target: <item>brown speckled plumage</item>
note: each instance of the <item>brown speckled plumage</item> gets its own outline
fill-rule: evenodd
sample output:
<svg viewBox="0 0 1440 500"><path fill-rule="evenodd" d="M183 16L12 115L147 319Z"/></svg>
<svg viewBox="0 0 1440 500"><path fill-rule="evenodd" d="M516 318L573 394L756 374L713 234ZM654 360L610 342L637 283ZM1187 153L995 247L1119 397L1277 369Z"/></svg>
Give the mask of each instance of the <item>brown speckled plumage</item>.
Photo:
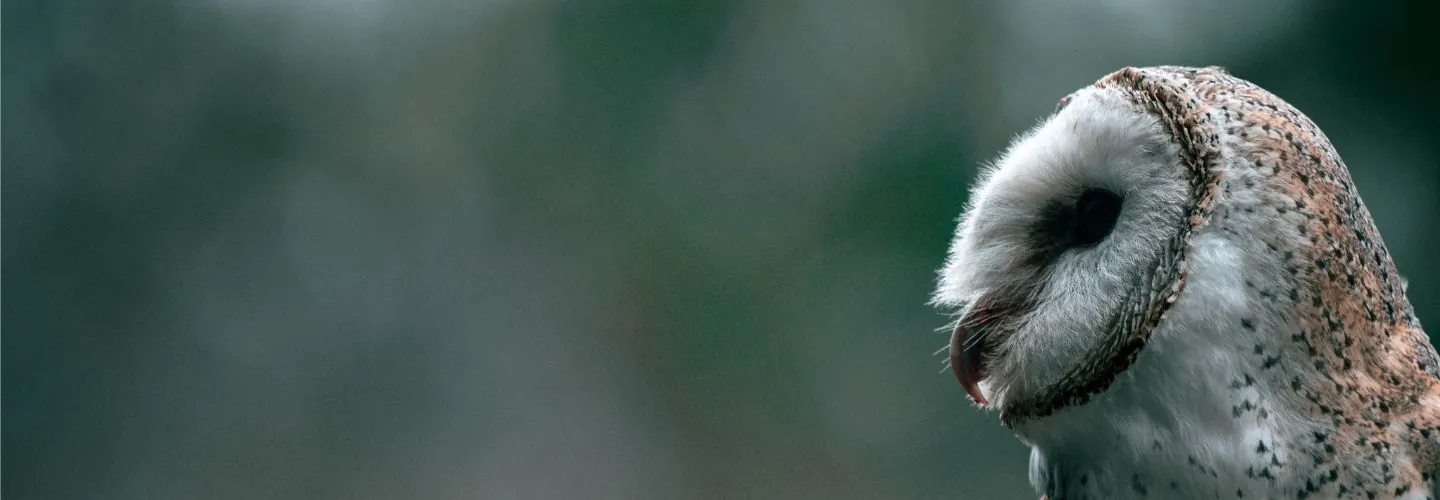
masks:
<svg viewBox="0 0 1440 500"><path fill-rule="evenodd" d="M1426 398L1440 394L1435 353L1405 296L1403 283L1339 155L1321 130L1302 113L1265 90L1218 69L1166 68L1120 70L1100 83L1140 88L1149 76L1167 75L1169 83L1157 91L1137 91L1138 99L1166 99L1186 117L1205 115L1217 117L1208 134L1195 138L1213 148L1224 136L1236 153L1232 159L1246 163L1257 178L1249 182L1265 196L1252 203L1230 203L1229 210L1273 211L1277 219L1294 223L1294 233L1264 232L1240 236L1260 239L1269 250L1282 253L1285 270L1292 280L1287 287L1252 291L1257 299L1272 302L1300 330L1270 346L1259 346L1249 355L1281 357L1266 373L1252 375L1298 402L1326 430L1314 432L1308 463L1289 464L1309 470L1314 479L1294 497L1335 498L1384 498L1413 489L1429 489L1440 464L1435 461L1440 442L1440 408ZM1210 222L1225 231L1224 217ZM1203 122L1198 118L1180 118L1181 123ZM1298 235L1303 244L1286 239Z"/></svg>

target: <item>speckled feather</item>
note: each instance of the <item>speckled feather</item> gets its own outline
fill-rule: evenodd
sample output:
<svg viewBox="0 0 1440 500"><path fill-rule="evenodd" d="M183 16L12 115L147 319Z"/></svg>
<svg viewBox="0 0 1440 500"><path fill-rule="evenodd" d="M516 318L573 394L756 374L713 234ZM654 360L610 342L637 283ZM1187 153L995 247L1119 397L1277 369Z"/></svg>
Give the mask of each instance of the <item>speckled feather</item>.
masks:
<svg viewBox="0 0 1440 500"><path fill-rule="evenodd" d="M1219 68L1163 67L1125 68L1060 101L1058 116L1077 95L1099 110L1106 96L1117 96L1147 114L1169 140L1189 193L1176 230L1154 240L1165 247L1144 272L1127 281L1126 301L1097 328L1105 332L1050 384L1031 388L1016 380L989 380L988 390L999 397L1002 421L1033 447L1031 481L1052 500L1097 498L1438 498L1436 474L1440 474L1440 361L1405 295L1405 286L1336 149L1312 121L1280 98ZM986 211L997 211L981 203L971 208L982 221L962 225L936 303L960 307L986 288L971 283L1000 278L960 276L969 265L1005 266L979 262ZM1021 340L1006 340L993 356L998 378L1028 370ZM1017 142L1047 140L1043 131ZM1084 133L1081 120L1069 133ZM1045 307L1031 294L1030 307Z"/></svg>
<svg viewBox="0 0 1440 500"><path fill-rule="evenodd" d="M1310 119L1273 94L1221 70L1167 67L1119 71L1098 84L1133 89L1132 98L1163 116L1195 165L1198 217L1203 217L1213 193L1213 162L1221 142L1227 142L1256 177L1243 179L1262 194L1253 204L1231 203L1231 211L1273 210L1279 219L1291 221L1304 244L1282 241L1274 232L1236 236L1259 238L1270 252L1281 252L1293 283L1284 289L1253 290L1259 300L1276 302L1276 310L1286 311L1301 328L1272 347L1257 346L1252 356L1267 356L1267 351L1284 350L1284 362L1256 376L1289 393L1314 420L1329 423L1332 430L1316 431L1307 452L1312 462L1296 464L1314 476L1293 497L1337 498L1349 495L1361 498L1399 496L1410 490L1430 490L1437 467L1437 406L1426 398L1438 394L1436 354L1405 296L1403 284L1371 218L1331 142ZM1227 223L1223 216L1210 222L1224 232Z"/></svg>

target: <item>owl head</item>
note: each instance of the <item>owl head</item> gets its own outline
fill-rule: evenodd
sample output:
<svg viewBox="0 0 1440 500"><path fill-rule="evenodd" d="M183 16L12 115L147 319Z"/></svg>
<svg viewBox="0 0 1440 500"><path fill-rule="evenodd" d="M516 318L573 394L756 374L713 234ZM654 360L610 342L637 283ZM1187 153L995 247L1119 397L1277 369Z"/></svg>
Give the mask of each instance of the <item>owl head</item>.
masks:
<svg viewBox="0 0 1440 500"><path fill-rule="evenodd" d="M1179 384L1229 384L1214 368L1271 365L1306 375L1351 362L1349 351L1317 352L1310 338L1336 327L1316 326L1332 315L1361 335L1414 321L1400 281L1339 157L1315 124L1279 98L1218 68L1151 67L1123 69L1065 98L1052 116L1019 137L982 174L961 217L932 302L955 314L949 360L966 393L979 405L999 409L1006 425L1036 420L1086 403L1137 377L1136 360L1180 364L1186 369L1164 371ZM1408 355L1422 363L1433 348L1416 344ZM1178 381L1180 371L1195 374L1194 381Z"/></svg>

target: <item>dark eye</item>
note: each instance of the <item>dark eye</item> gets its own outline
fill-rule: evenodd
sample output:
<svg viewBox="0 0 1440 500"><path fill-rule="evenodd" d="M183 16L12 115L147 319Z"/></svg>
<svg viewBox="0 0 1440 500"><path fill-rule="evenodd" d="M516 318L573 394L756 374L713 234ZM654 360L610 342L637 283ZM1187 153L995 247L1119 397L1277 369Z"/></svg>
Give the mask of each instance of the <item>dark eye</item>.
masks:
<svg viewBox="0 0 1440 500"><path fill-rule="evenodd" d="M1077 245L1084 246L1094 245L1107 237L1114 228L1121 209L1123 199L1115 193L1101 189L1090 189L1081 194L1075 205L1073 231L1073 240Z"/></svg>

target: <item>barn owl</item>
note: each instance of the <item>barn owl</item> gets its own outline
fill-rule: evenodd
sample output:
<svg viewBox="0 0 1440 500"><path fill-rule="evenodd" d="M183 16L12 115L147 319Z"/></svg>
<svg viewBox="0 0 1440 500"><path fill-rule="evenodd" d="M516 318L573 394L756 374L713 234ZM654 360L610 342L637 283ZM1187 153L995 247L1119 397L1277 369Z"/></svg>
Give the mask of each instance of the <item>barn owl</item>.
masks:
<svg viewBox="0 0 1440 500"><path fill-rule="evenodd" d="M932 302L955 314L948 359L966 394L983 408L998 410L1001 422L1032 449L1029 476L1038 494L1051 500L1151 498L1440 498L1440 361L1407 300L1405 287L1338 154L1314 123L1284 100L1221 69L1166 66L1122 69L1062 99L1054 114L1018 139L981 175L958 226Z"/></svg>

